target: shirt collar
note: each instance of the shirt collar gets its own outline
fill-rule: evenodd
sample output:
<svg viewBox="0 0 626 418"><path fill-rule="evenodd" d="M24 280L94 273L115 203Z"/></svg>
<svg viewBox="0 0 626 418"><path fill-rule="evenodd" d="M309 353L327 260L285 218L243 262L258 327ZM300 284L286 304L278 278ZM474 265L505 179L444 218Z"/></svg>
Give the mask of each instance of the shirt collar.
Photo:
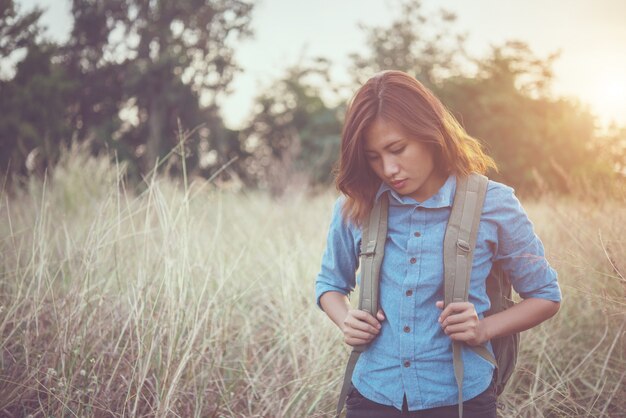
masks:
<svg viewBox="0 0 626 418"><path fill-rule="evenodd" d="M414 199L410 197L401 195L394 190L385 182L381 182L375 198L377 201L383 193L388 191L395 201L401 204L408 204L415 205L427 208L434 208L451 207L452 205L456 188L456 175L450 174L443 185L433 196L422 202L418 202Z"/></svg>

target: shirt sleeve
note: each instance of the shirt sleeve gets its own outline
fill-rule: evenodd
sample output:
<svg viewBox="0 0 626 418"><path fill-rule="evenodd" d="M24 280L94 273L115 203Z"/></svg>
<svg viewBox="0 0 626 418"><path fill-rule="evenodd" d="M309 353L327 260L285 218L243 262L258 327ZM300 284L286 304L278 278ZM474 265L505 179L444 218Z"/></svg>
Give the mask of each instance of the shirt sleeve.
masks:
<svg viewBox="0 0 626 418"><path fill-rule="evenodd" d="M497 240L494 255L494 262L498 262L507 274L515 291L523 298L541 298L557 302L561 302L561 293L557 278L557 272L550 266L545 257L544 247L541 241L534 231L533 225L514 193L513 189L500 183L490 182L490 187L487 194L485 204L489 216L495 221L497 229Z"/></svg>
<svg viewBox="0 0 626 418"><path fill-rule="evenodd" d="M335 203L327 238L327 244L322 259L321 268L316 280L315 285L316 301L317 305L321 310L320 299L325 292L332 291L337 291L342 293L348 295L354 290L356 282L355 273L358 267L358 251L353 230L352 225L342 219L341 210L345 197L339 197Z"/></svg>

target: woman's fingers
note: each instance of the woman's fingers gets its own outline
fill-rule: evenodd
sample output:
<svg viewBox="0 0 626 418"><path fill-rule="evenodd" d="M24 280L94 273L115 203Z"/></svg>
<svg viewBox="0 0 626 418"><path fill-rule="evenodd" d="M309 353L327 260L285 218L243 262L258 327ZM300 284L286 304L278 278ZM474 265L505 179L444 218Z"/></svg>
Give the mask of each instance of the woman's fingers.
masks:
<svg viewBox="0 0 626 418"><path fill-rule="evenodd" d="M381 326L378 320L368 313L361 310L356 309L354 310L350 310L344 321L344 329L345 339L347 343L353 345L371 341L380 331ZM358 340L359 342L354 342Z"/></svg>
<svg viewBox="0 0 626 418"><path fill-rule="evenodd" d="M352 310L353 314L354 317L362 321L366 322L370 325L377 328L380 328L380 324L378 320L373 316L367 312L363 310L357 310L359 309L355 310Z"/></svg>
<svg viewBox="0 0 626 418"><path fill-rule="evenodd" d="M451 334L449 336L452 340L457 341L472 343L475 341L475 335L472 333L468 331L464 332L459 332ZM477 345L475 344L469 344L472 345Z"/></svg>
<svg viewBox="0 0 626 418"><path fill-rule="evenodd" d="M373 338L372 334L368 334L370 338L365 338L345 337L344 339L345 343L351 346L355 346L367 344L371 342Z"/></svg>
<svg viewBox="0 0 626 418"><path fill-rule="evenodd" d="M364 332L375 335L379 333L379 328L373 326L368 323L361 321L355 321L348 324L350 328L356 331Z"/></svg>
<svg viewBox="0 0 626 418"><path fill-rule="evenodd" d="M439 317L439 323L442 324L451 316L457 315L469 311L471 316L472 312L475 313L474 306L471 302L453 302L447 305ZM443 306L443 301L441 305L437 305L438 307Z"/></svg>
<svg viewBox="0 0 626 418"><path fill-rule="evenodd" d="M467 310L457 314L450 315L441 322L441 326L445 328L450 325L462 323L470 321L474 321L478 319L476 313L472 310Z"/></svg>
<svg viewBox="0 0 626 418"><path fill-rule="evenodd" d="M439 318L439 322L443 323L448 316L468 310L474 310L474 305L469 302L452 302L445 307L442 312ZM443 304L442 300L435 303L437 307L442 308Z"/></svg>
<svg viewBox="0 0 626 418"><path fill-rule="evenodd" d="M452 335L452 334L465 332L474 330L475 328L475 324L466 322L458 324L450 325L449 325L443 328L445 333L448 335Z"/></svg>
<svg viewBox="0 0 626 418"><path fill-rule="evenodd" d="M444 308L439 318L439 321L445 334L449 336L452 340L465 342L471 345L476 345L482 343L484 339L484 330L481 330L481 323L476 312L473 304L469 302L453 302ZM438 300L436 307L443 308L443 302Z"/></svg>
<svg viewBox="0 0 626 418"><path fill-rule="evenodd" d="M381 326L378 320L373 316L367 312L362 310L350 310L351 317L355 319L351 324L356 328L364 330L370 330L377 333Z"/></svg>
<svg viewBox="0 0 626 418"><path fill-rule="evenodd" d="M349 345L354 346L366 344L372 341L379 332L381 326L377 319L365 311L359 310L350 310L344 322L344 341ZM381 311L377 312L377 316L380 316Z"/></svg>
<svg viewBox="0 0 626 418"><path fill-rule="evenodd" d="M352 330L348 330L345 334L346 338L362 340L368 340L374 337L371 333L353 329Z"/></svg>

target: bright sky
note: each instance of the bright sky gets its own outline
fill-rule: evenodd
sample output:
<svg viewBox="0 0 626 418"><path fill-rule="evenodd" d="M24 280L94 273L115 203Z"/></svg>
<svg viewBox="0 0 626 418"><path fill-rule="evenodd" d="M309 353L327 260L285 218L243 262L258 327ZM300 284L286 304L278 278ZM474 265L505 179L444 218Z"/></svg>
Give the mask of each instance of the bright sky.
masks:
<svg viewBox="0 0 626 418"><path fill-rule="evenodd" d="M475 56L484 56L490 45L501 44L506 40L514 39L527 42L532 50L541 58L561 49L561 56L554 64L555 78L553 93L577 98L588 104L604 126L612 120L626 126L626 0L524 0L512 1L490 0L423 0L424 12L433 11L442 8L455 12L458 17L455 27L458 32L468 32L467 49ZM349 52L364 51L365 36L356 25L360 22L370 25L386 25L394 17L393 0L261 0L255 8L252 24L255 34L253 39L242 42L236 52L236 58L243 69L232 85L234 93L223 102L223 117L230 128L240 128L252 111L253 98L260 91L259 87L266 86L283 75L283 69L297 62L302 57L324 56L332 60L334 81L348 81ZM43 22L53 37L60 40L67 38L71 25L69 0L17 0L26 10L37 4L47 9Z"/></svg>

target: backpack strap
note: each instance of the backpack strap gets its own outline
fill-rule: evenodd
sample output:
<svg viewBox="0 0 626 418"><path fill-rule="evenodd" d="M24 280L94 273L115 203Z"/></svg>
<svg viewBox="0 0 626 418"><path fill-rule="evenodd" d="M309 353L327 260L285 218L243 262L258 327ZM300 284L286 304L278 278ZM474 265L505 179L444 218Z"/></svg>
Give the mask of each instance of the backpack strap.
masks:
<svg viewBox="0 0 626 418"><path fill-rule="evenodd" d="M444 304L446 307L449 303L467 301L474 253L482 209L489 179L475 172L466 177L457 177L457 182L455 196L444 239ZM462 386L464 373L462 353L462 342L452 342L454 373L458 388L459 417L462 418L463 404ZM496 366L496 361L485 346L471 347L477 353Z"/></svg>
<svg viewBox="0 0 626 418"><path fill-rule="evenodd" d="M375 202L370 214L368 221L363 223L360 254L361 264L361 276L358 309L366 311L372 315L376 316L379 304L379 276L384 254L384 247L387 235L388 213L388 194L384 193ZM348 362L337 406L336 417L338 418L342 412L351 382L353 372L361 352L366 351L368 344L353 347Z"/></svg>
<svg viewBox="0 0 626 418"><path fill-rule="evenodd" d="M378 310L379 298L379 275L384 255L384 247L387 235L388 215L388 197L387 193L383 193L380 198L376 201L370 213L369 221L363 225L363 230L361 244L361 276L359 300L358 306L360 310L364 310L375 316ZM362 346L361 352L365 350L366 346Z"/></svg>

